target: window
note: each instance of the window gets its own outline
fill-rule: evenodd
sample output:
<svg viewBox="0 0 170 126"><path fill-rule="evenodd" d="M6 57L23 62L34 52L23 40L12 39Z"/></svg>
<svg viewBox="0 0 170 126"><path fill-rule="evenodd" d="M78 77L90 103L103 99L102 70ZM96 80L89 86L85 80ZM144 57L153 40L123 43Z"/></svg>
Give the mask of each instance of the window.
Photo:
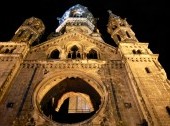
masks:
<svg viewBox="0 0 170 126"><path fill-rule="evenodd" d="M121 39L120 35L117 35L118 42L119 41L121 41Z"/></svg>
<svg viewBox="0 0 170 126"><path fill-rule="evenodd" d="M53 51L52 52L50 56L50 58L55 59L59 59L59 55L60 53L57 49Z"/></svg>
<svg viewBox="0 0 170 126"><path fill-rule="evenodd" d="M141 50L137 50L137 54L142 54Z"/></svg>
<svg viewBox="0 0 170 126"><path fill-rule="evenodd" d="M71 49L68 54L68 58L74 59L81 58L81 54L78 47L75 45L71 48Z"/></svg>
<svg viewBox="0 0 170 126"><path fill-rule="evenodd" d="M73 57L71 56L71 52L68 53L68 58L69 58Z"/></svg>
<svg viewBox="0 0 170 126"><path fill-rule="evenodd" d="M132 50L133 54L136 54L136 50Z"/></svg>
<svg viewBox="0 0 170 126"><path fill-rule="evenodd" d="M169 115L170 115L170 107L168 106L166 106L166 110Z"/></svg>
<svg viewBox="0 0 170 126"><path fill-rule="evenodd" d="M126 31L126 33L129 39L130 38L131 38L129 33Z"/></svg>
<svg viewBox="0 0 170 126"><path fill-rule="evenodd" d="M7 108L13 108L14 104L13 102L8 102L6 105Z"/></svg>
<svg viewBox="0 0 170 126"><path fill-rule="evenodd" d="M133 51L132 49L133 54L142 54L141 50L137 50L137 51L133 49Z"/></svg>
<svg viewBox="0 0 170 126"><path fill-rule="evenodd" d="M87 55L87 58L90 59L98 59L97 51L93 49L91 49Z"/></svg>
<svg viewBox="0 0 170 126"><path fill-rule="evenodd" d="M145 71L148 73L151 73L150 69L147 67L145 67Z"/></svg>
<svg viewBox="0 0 170 126"><path fill-rule="evenodd" d="M24 33L23 29L22 32L20 29L18 36L18 37L22 37L20 36Z"/></svg>
<svg viewBox="0 0 170 126"><path fill-rule="evenodd" d="M72 59L76 59L77 56L76 56L78 49L79 48L75 45L71 48L72 54Z"/></svg>
<svg viewBox="0 0 170 126"><path fill-rule="evenodd" d="M81 58L81 55L79 51L77 53L77 58Z"/></svg>
<svg viewBox="0 0 170 126"><path fill-rule="evenodd" d="M17 48L15 47L11 49L10 49L9 53L13 53L13 51Z"/></svg>
<svg viewBox="0 0 170 126"><path fill-rule="evenodd" d="M28 41L32 39L31 38L33 37L33 34L30 34L28 38Z"/></svg>
<svg viewBox="0 0 170 126"><path fill-rule="evenodd" d="M3 52L6 53L10 53L10 51L11 50L7 49Z"/></svg>

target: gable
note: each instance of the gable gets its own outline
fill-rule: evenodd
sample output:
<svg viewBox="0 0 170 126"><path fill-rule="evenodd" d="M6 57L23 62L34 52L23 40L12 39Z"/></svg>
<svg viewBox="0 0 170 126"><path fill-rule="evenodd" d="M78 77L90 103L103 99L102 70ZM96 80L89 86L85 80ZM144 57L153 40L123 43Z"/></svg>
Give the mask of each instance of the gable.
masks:
<svg viewBox="0 0 170 126"><path fill-rule="evenodd" d="M74 47L78 48L78 52L80 52L82 56L88 53L88 52L92 50L98 54L99 54L98 58L102 59L109 58L114 58L118 56L117 49L114 47L106 43L101 39L101 41L98 40L90 36L85 35L78 32L73 32L71 33L67 33L65 34L54 38L42 43L41 44L31 48L30 51L30 52L27 57L27 60L45 60L49 58L50 58L51 53L56 50L59 54L59 59L67 59L68 55L68 53L73 52L70 50ZM84 56L81 57L85 58L84 57Z"/></svg>

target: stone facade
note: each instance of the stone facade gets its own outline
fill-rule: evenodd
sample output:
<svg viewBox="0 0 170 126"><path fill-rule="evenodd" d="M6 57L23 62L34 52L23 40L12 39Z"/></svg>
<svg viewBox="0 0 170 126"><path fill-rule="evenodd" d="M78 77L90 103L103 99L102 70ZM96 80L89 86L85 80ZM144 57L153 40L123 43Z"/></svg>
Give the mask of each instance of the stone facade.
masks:
<svg viewBox="0 0 170 126"><path fill-rule="evenodd" d="M60 25L53 34L49 36L47 41L39 43L40 37L44 34L45 27L43 23L40 19L33 17L26 19L24 23L20 26L11 40L7 42L0 42L0 118L0 125L5 126L59 126L63 125L78 126L164 126L169 126L170 122L170 83L164 70L158 60L158 54L153 54L148 47L148 43L139 42L127 21L109 11L109 19L107 27L108 32L117 45L116 48L104 42L99 31L96 27L96 20L86 7L78 4L67 10L63 16L59 20Z"/></svg>

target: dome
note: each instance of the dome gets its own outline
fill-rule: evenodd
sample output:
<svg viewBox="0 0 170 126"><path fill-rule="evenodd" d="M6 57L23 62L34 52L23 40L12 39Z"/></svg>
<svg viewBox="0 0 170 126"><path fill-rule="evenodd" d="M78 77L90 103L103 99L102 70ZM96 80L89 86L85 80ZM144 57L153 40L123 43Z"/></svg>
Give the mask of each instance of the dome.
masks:
<svg viewBox="0 0 170 126"><path fill-rule="evenodd" d="M94 23L94 18L90 11L87 9L88 8L79 4L78 4L74 6L73 6L67 10L64 14L59 20L59 24L60 24L66 20L67 18L71 17L82 18L86 18L92 23Z"/></svg>

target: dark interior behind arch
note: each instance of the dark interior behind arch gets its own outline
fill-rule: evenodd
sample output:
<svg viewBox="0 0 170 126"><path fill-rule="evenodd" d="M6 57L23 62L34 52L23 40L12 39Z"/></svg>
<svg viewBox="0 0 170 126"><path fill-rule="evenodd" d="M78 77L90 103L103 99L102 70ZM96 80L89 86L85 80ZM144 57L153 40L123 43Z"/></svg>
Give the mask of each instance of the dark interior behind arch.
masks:
<svg viewBox="0 0 170 126"><path fill-rule="evenodd" d="M46 116L51 118L54 121L61 123L75 123L83 121L90 118L98 110L101 103L101 98L98 92L90 85L82 79L81 78L77 78L71 77L73 78L67 78L62 81L54 87L45 95L40 104L41 108L41 110ZM67 93L68 92L78 92L83 93L89 95L94 108L94 111L90 113L68 113L68 100L70 99L66 99L62 105L59 112L56 112L55 109L59 99L61 98L63 94ZM54 102L56 104L51 104Z"/></svg>

